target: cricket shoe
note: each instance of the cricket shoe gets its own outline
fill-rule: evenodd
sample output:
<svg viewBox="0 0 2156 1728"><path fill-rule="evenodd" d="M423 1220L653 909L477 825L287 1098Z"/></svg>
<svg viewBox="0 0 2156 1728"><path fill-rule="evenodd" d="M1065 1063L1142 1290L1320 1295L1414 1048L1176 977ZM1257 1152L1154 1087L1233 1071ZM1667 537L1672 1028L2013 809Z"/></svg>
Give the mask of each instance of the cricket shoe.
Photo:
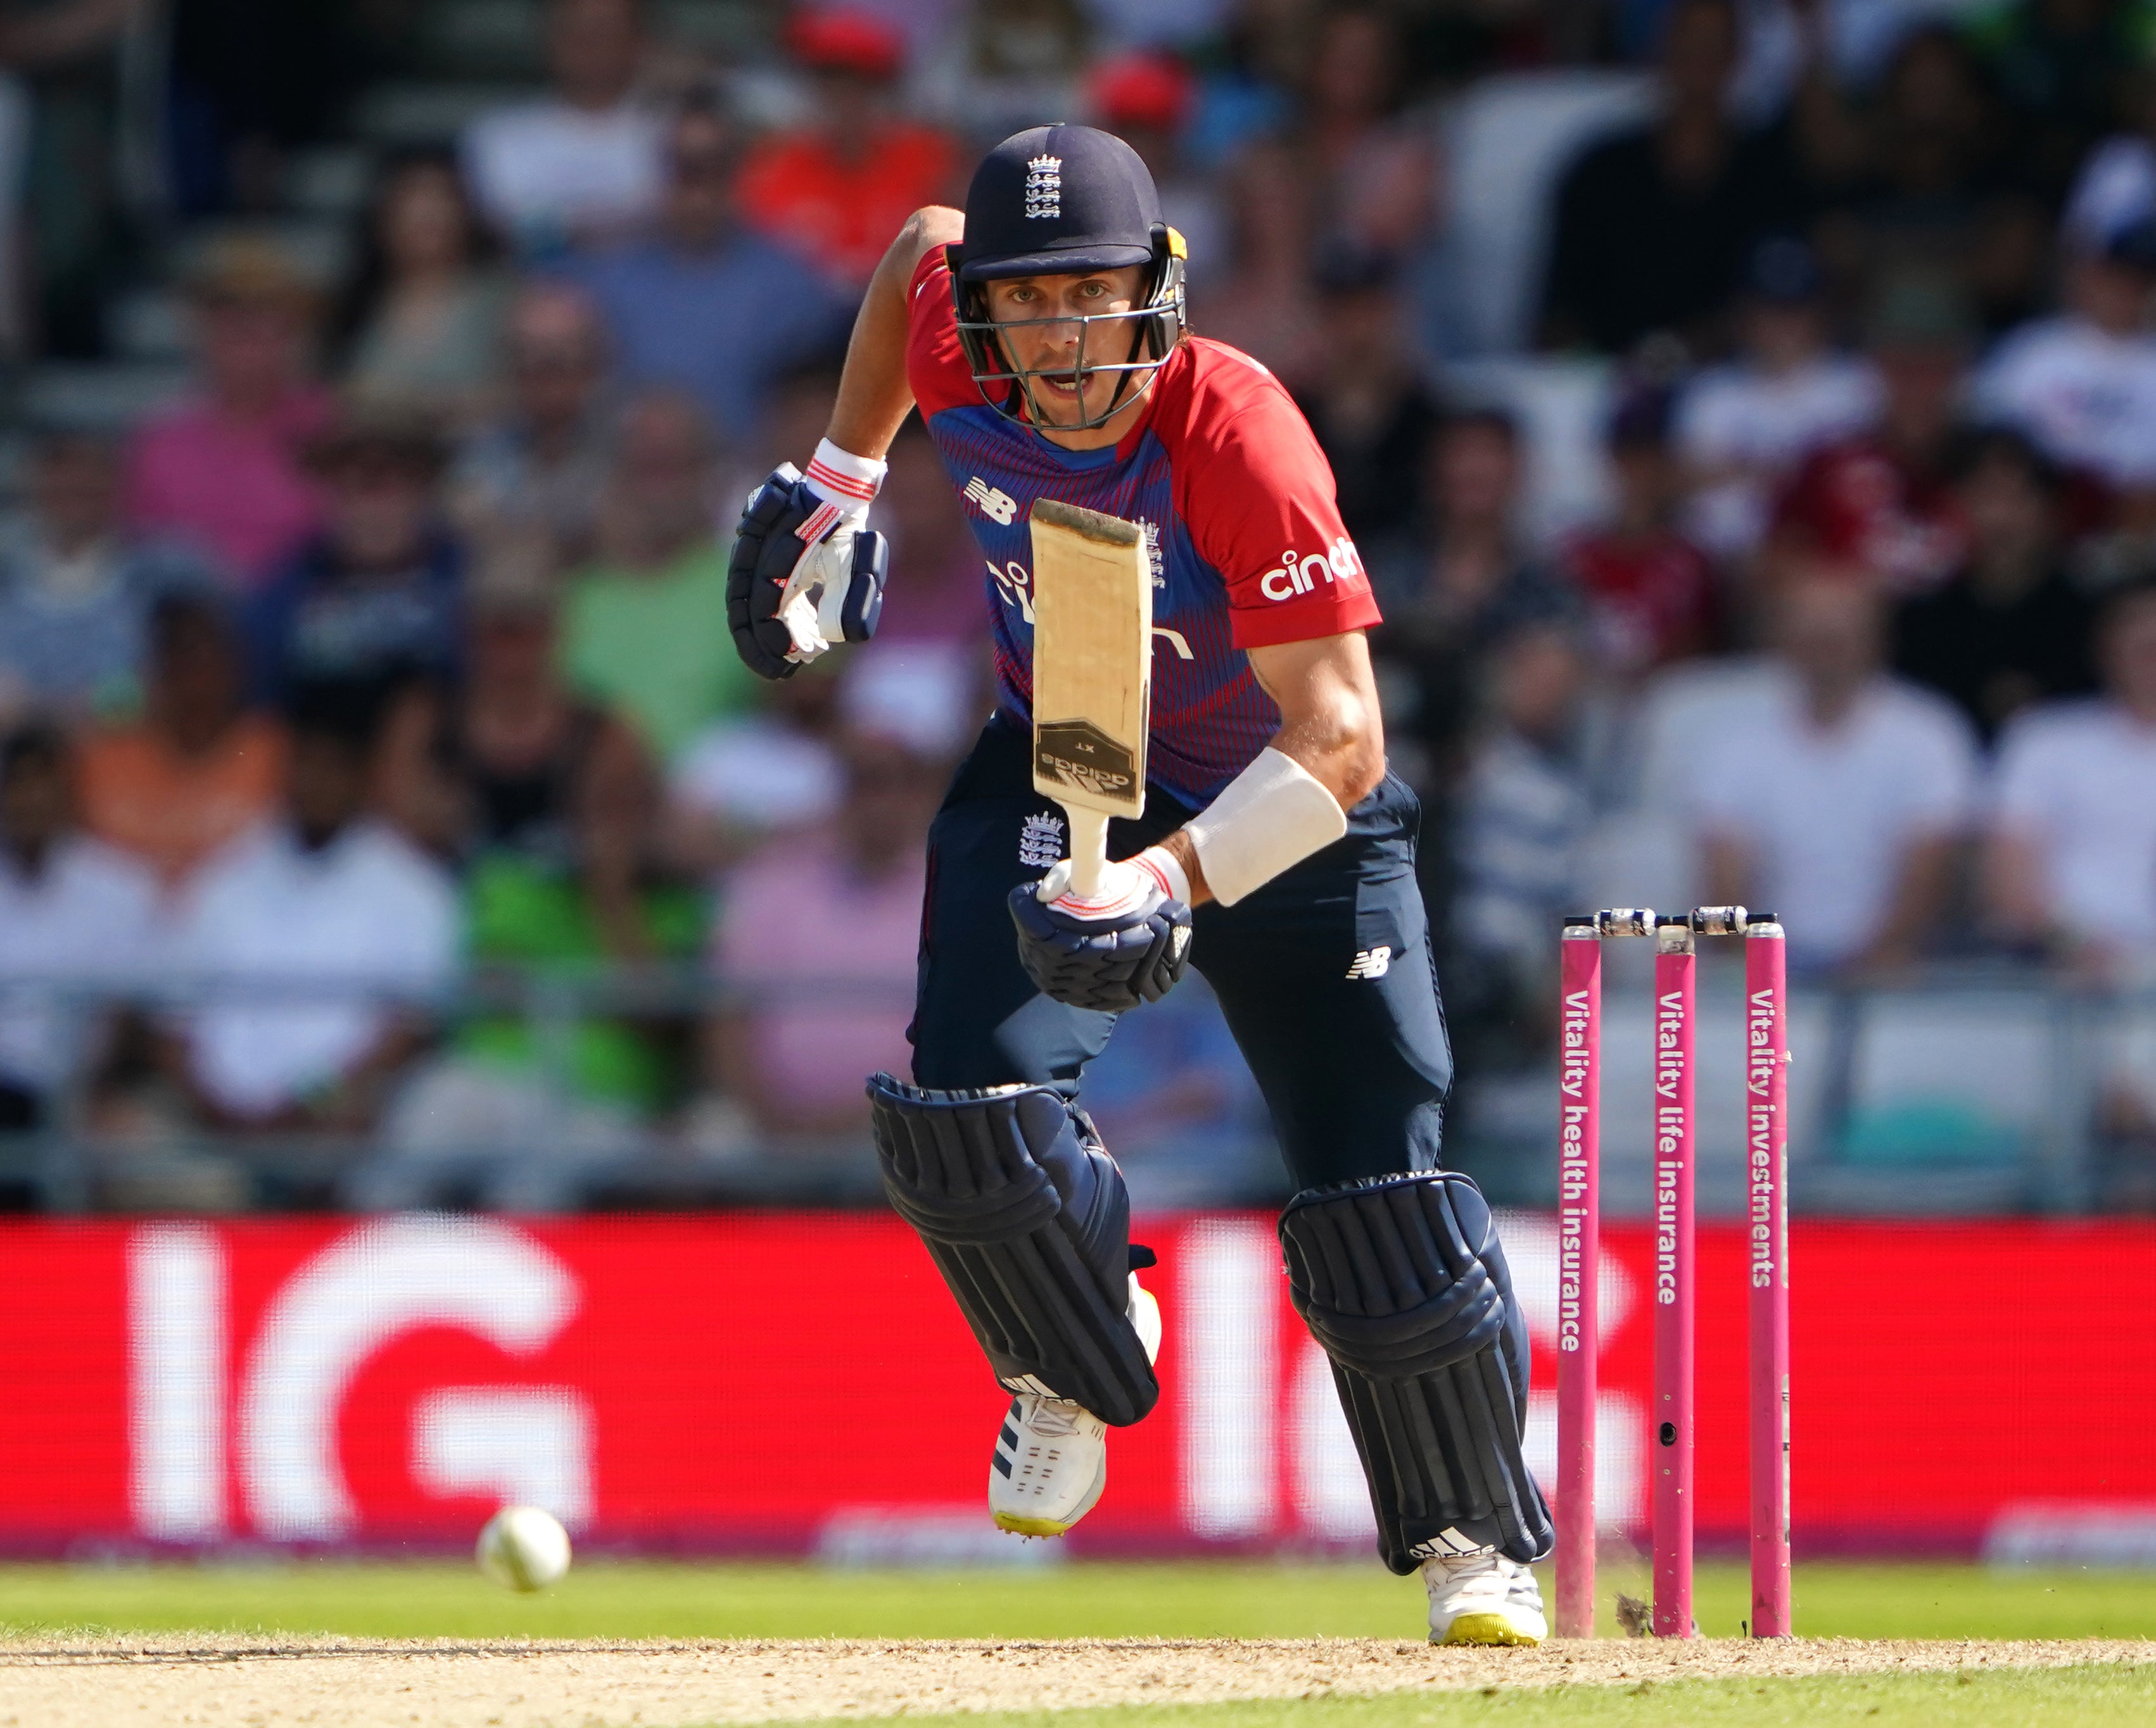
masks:
<svg viewBox="0 0 2156 1728"><path fill-rule="evenodd" d="M1002 1530L1027 1536L1056 1536L1068 1532L1098 1501L1106 1485L1106 1423L1078 1402L1033 1392L1018 1392L998 1433L988 1481L988 1499L993 1520ZM1162 1331L1157 1303L1132 1275L1129 1314L1150 1361L1156 1359Z"/></svg>
<svg viewBox="0 0 2156 1728"><path fill-rule="evenodd" d="M1430 1635L1432 1643L1458 1645L1536 1645L1548 1635L1537 1582L1530 1566L1495 1552L1466 1556L1429 1559L1420 1566L1430 1597Z"/></svg>

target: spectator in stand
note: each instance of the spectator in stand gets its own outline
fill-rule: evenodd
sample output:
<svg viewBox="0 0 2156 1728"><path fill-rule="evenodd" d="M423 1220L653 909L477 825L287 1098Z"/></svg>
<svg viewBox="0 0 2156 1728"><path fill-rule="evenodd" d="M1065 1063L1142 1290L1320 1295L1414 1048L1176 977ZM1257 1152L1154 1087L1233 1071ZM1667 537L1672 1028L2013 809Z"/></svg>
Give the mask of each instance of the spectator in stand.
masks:
<svg viewBox="0 0 2156 1728"><path fill-rule="evenodd" d="M1866 361L1835 352L1829 343L1820 269L1810 248L1794 238L1776 235L1760 243L1753 254L1738 319L1741 346L1738 360L1705 371L1682 396L1676 435L1693 493L1687 516L1692 539L1717 558L1748 559L1765 536L1775 492L1811 452L1868 429L1878 413L1881 386Z"/></svg>
<svg viewBox="0 0 2156 1728"><path fill-rule="evenodd" d="M2061 244L2070 251L2100 251L2126 229L2156 218L2156 67L2143 65L2129 72L2118 107L2127 126L2093 150L2079 170L2061 221Z"/></svg>
<svg viewBox="0 0 2156 1728"><path fill-rule="evenodd" d="M1560 575L1527 555L1517 531L1522 455L1518 428L1504 411L1486 408L1458 411L1440 423L1425 449L1417 530L1366 554L1386 622L1373 638L1392 761L1424 802L1425 838L1417 857L1426 900L1440 910L1450 905L1453 854L1448 831L1491 643L1527 624L1575 618L1578 599Z"/></svg>
<svg viewBox="0 0 2156 1728"><path fill-rule="evenodd" d="M106 1017L95 1012L79 1017L73 1004L40 1000L37 985L109 988L144 974L151 957L157 889L139 864L79 833L71 750L63 733L42 723L18 729L0 740L0 1135L51 1126L54 1094L81 1068Z"/></svg>
<svg viewBox="0 0 2156 1728"><path fill-rule="evenodd" d="M1804 464L1777 502L1767 565L1794 560L1870 572L1893 594L1922 592L1945 580L1965 556L1966 532L1949 468L1974 330L1963 298L1940 283L1912 277L1890 285L1871 316L1866 350L1881 382L1882 407L1876 429L1817 452Z"/></svg>
<svg viewBox="0 0 2156 1728"><path fill-rule="evenodd" d="M581 714L561 690L544 685L545 659L533 652L547 626L526 595L498 587L489 599L475 644L473 685L459 727L476 812L507 836L507 843L480 844L468 869L462 905L466 963L572 980L693 958L704 942L704 896L660 872L653 864L657 788L649 761L622 728ZM457 1033L449 1052L409 1086L383 1126L384 1153L352 1174L346 1197L363 1210L404 1209L468 1198L484 1207L528 1213L566 1211L648 1147L650 1120L680 1100L693 1038L680 1016L578 1014L559 1029L543 1030L523 1016L482 1015ZM552 741L536 735L551 710ZM548 1037L563 1040L557 1067Z"/></svg>
<svg viewBox="0 0 2156 1728"><path fill-rule="evenodd" d="M677 393L653 390L629 402L617 428L612 475L602 508L597 559L570 583L563 618L563 663L575 690L629 719L661 760L669 760L711 720L749 705L752 679L736 654L726 620L726 554L714 534L713 448L710 428L693 401Z"/></svg>
<svg viewBox="0 0 2156 1728"><path fill-rule="evenodd" d="M1710 559L1676 526L1681 488L1670 436L1671 401L1668 391L1646 386L1622 398L1609 422L1604 442L1615 490L1615 512L1603 525L1572 534L1563 544L1558 561L1588 608L1602 666L1628 683L1669 662L1705 653L1715 644L1719 611L1716 573Z"/></svg>
<svg viewBox="0 0 2156 1728"><path fill-rule="evenodd" d="M509 285L490 266L491 245L459 177L454 156L444 151L419 151L393 156L381 170L357 233L355 268L332 320L332 342L343 364L345 391L356 400L434 415L445 424L470 424L492 406L501 356L501 329Z"/></svg>
<svg viewBox="0 0 2156 1728"><path fill-rule="evenodd" d="M1885 612L1875 582L1814 566L1791 570L1772 599L1769 636L1780 677L1762 700L1729 706L1712 733L1689 740L1690 798L1700 840L1707 902L1771 906L1787 920L1791 968L1806 974L1875 975L1910 962L1922 953L1943 915L1961 843L1971 825L1978 778L1978 745L1966 719L1944 699L1885 673Z"/></svg>
<svg viewBox="0 0 2156 1728"><path fill-rule="evenodd" d="M660 222L651 236L574 260L567 269L601 310L627 382L633 386L671 385L695 395L715 427L731 442L754 437L773 382L801 360L844 339L854 303L834 292L798 254L739 226L734 192L742 145L732 126L715 107L705 101L685 107L668 131L665 189Z"/></svg>
<svg viewBox="0 0 2156 1728"><path fill-rule="evenodd" d="M937 641L975 649L985 640L981 595L984 577L981 554L941 460L918 418L908 418L886 454L888 470L875 506L875 526L890 536L895 581L890 582L876 635L879 641Z"/></svg>
<svg viewBox="0 0 2156 1728"><path fill-rule="evenodd" d="M1338 505L1346 526L1359 545L1374 546L1410 529L1419 467L1438 415L1414 368L1413 346L1398 291L1398 269L1387 256L1343 248L1320 256L1317 266L1317 324L1326 356L1322 373L1297 398L1337 478Z"/></svg>
<svg viewBox="0 0 2156 1728"><path fill-rule="evenodd" d="M741 996L740 1005L717 1016L707 1035L711 1077L721 1091L741 1103L767 1142L844 1136L848 1151L860 1145L869 1117L861 1076L875 1071L911 1072L906 1033L917 957L927 827L944 786L947 757L927 754L893 731L849 729L840 746L847 789L829 828L773 843L741 865L726 882L711 959L720 979Z"/></svg>
<svg viewBox="0 0 2156 1728"><path fill-rule="evenodd" d="M373 746L370 710L329 690L305 691L295 706L285 807L280 818L238 843L200 872L172 940L173 972L236 992L187 1010L159 1040L159 1064L204 1125L234 1131L361 1133L370 1130L429 1035L428 998L449 984L457 956L454 886L436 866L367 812Z"/></svg>
<svg viewBox="0 0 2156 1728"><path fill-rule="evenodd" d="M843 7L808 6L795 11L786 27L785 45L811 81L813 117L805 126L768 136L749 151L738 185L739 204L750 223L798 249L844 289L857 295L878 264L891 239L916 208L955 201L960 163L952 141L942 132L897 111L906 43L898 30L874 14Z"/></svg>
<svg viewBox="0 0 2156 1728"><path fill-rule="evenodd" d="M1365 0L1350 0L1322 11L1317 21L1297 118L1281 141L1285 151L1267 163L1303 176L1310 183L1315 249L1319 254L1342 247L1400 258L1411 256L1428 236L1435 218L1437 167L1430 129L1404 121L1399 115L1409 60L1392 8Z"/></svg>
<svg viewBox="0 0 2156 1728"><path fill-rule="evenodd" d="M2156 490L2156 335L2149 330L2149 299L2156 281L2156 220L2136 224L2113 237L2101 250L2080 253L2066 260L2066 309L2058 315L2028 325L2003 340L1975 380L1976 404L1986 416L2020 427L2055 461L2093 475L2121 493Z"/></svg>
<svg viewBox="0 0 2156 1728"><path fill-rule="evenodd" d="M1308 392L1323 374L1325 351L1312 281L1312 229L1310 190L1304 177L1288 172L1264 146L1245 158L1227 176L1233 254L1209 285L1201 284L1193 295L1194 325L1259 360L1293 390Z"/></svg>
<svg viewBox="0 0 2156 1728"><path fill-rule="evenodd" d="M33 707L72 720L128 711L136 705L147 611L160 592L182 585L207 586L212 579L200 562L170 546L144 541L127 532L120 520L118 456L111 439L88 430L49 426L32 434L24 512L0 526L0 713Z"/></svg>
<svg viewBox="0 0 2156 1728"><path fill-rule="evenodd" d="M287 740L281 723L244 705L246 683L243 649L227 605L208 594L181 590L160 598L149 617L145 705L140 720L123 727L91 731L82 745L80 782L84 823L90 832L147 865L168 894L179 890L205 861L270 816L281 795L287 772Z"/></svg>
<svg viewBox="0 0 2156 1728"><path fill-rule="evenodd" d="M1541 623L1525 626L1494 644L1489 654L1489 713L1469 756L1458 800L1456 885L1447 946L1448 1016L1466 1063L1517 1066L1546 1054L1556 993L1556 957L1548 936L1578 900L1584 851L1594 813L1589 718L1594 668L1587 642L1572 628Z"/></svg>
<svg viewBox="0 0 2156 1728"><path fill-rule="evenodd" d="M2044 951L2072 975L2107 984L2142 985L2156 977L2156 585L2146 580L2112 592L2104 604L2096 634L2102 687L2099 697L2032 705L2014 717L2001 736L1982 876L1985 905L1999 932L2009 941Z"/></svg>
<svg viewBox="0 0 2156 1728"><path fill-rule="evenodd" d="M1870 172L1821 232L1834 232L1850 274L1867 286L1910 274L1931 274L1954 281L1971 300L1988 329L2001 329L2027 316L2046 285L2047 217L2044 204L2030 196L2026 167L1964 38L1945 23L1911 30L1892 56L1868 123Z"/></svg>
<svg viewBox="0 0 2156 1728"><path fill-rule="evenodd" d="M213 561L221 576L243 592L259 587L316 529L321 519L321 496L303 468L302 449L329 418L330 401L307 377L316 295L283 250L262 241L236 240L212 247L192 276L191 295L201 387L198 397L151 418L139 433L128 458L125 510L136 531L179 540Z"/></svg>
<svg viewBox="0 0 2156 1728"><path fill-rule="evenodd" d="M301 684L331 683L372 691L378 700L413 682L453 685L459 671L464 550L441 519L436 492L446 453L426 422L385 410L351 409L310 446L309 459L327 498L325 528L252 602L248 619L255 691L266 700L280 700Z"/></svg>
<svg viewBox="0 0 2156 1728"><path fill-rule="evenodd" d="M1895 618L1895 665L1901 674L1948 697L1963 708L1988 745L2015 713L2033 702L2086 694L2095 685L2091 657L2093 608L2064 569L2060 520L2061 477L2020 433L1996 429L1974 438L1959 464L1958 487L1969 538L1968 561L1945 586L1904 602Z"/></svg>
<svg viewBox="0 0 2156 1728"><path fill-rule="evenodd" d="M1086 0L962 0L943 40L923 59L913 89L921 110L974 138L988 142L1040 122L1044 115L1074 115L1077 106L1079 74L1091 55L1092 35ZM898 24L886 5L886 28ZM847 10L863 18L868 10L855 4Z"/></svg>
<svg viewBox="0 0 2156 1728"><path fill-rule="evenodd" d="M730 868L776 836L819 827L830 820L842 801L844 777L836 745L838 674L828 659L780 682L759 684L753 708L705 727L679 755L669 776L665 851L685 869L705 877Z"/></svg>
<svg viewBox="0 0 2156 1728"><path fill-rule="evenodd" d="M1187 241L1187 279L1199 290L1226 268L1229 250L1228 217L1216 181L1196 170L1183 145L1198 98L1197 80L1180 59L1156 49L1122 54L1098 64L1086 79L1086 100L1097 126L1125 139L1140 156L1153 177L1165 218Z"/></svg>
<svg viewBox="0 0 2156 1728"><path fill-rule="evenodd" d="M495 110L472 122L462 143L464 169L477 204L497 228L527 255L552 253L572 243L632 230L654 215L661 200L663 132L662 117L637 99L636 87L647 48L641 0L549 0L547 23L547 54L553 89L546 98Z"/></svg>
<svg viewBox="0 0 2156 1728"><path fill-rule="evenodd" d="M1381 652L1424 673L1425 696L1436 698L1442 685L1452 686L1443 706L1454 720L1461 717L1466 664L1497 636L1522 623L1571 615L1578 599L1559 574L1529 555L1520 536L1517 518L1522 485L1522 452L1519 428L1503 408L1483 407L1458 410L1440 421L1424 447L1416 531L1371 550L1368 567L1388 621L1378 638Z"/></svg>
<svg viewBox="0 0 2156 1728"><path fill-rule="evenodd" d="M448 489L449 513L473 541L539 533L552 536L563 561L579 561L591 553L608 466L602 402L609 353L600 315L584 292L564 282L542 281L525 285L508 310L506 335L509 398L506 414L468 438L451 474Z"/></svg>
<svg viewBox="0 0 2156 1728"><path fill-rule="evenodd" d="M1625 353L1650 333L1671 331L1708 347L1753 249L1763 235L1789 230L1799 212L1785 147L1776 133L1743 134L1731 117L1727 96L1738 56L1739 30L1734 0L1671 0L1665 28L1660 114L1652 120L1592 145L1565 171L1554 198L1553 238L1543 295L1542 338L1544 346Z"/></svg>
<svg viewBox="0 0 2156 1728"><path fill-rule="evenodd" d="M1956 14L2009 110L2020 175L2046 201L2056 203L2104 131L2115 110L2123 77L2147 68L2152 58L2144 15L2137 6L2106 0L2023 0Z"/></svg>

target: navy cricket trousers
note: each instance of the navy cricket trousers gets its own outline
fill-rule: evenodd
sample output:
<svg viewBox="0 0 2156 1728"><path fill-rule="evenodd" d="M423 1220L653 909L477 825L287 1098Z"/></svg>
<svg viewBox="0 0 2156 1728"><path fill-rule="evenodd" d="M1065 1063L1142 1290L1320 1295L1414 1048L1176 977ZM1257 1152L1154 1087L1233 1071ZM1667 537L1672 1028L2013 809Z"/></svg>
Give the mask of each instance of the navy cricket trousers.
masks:
<svg viewBox="0 0 2156 1728"><path fill-rule="evenodd" d="M1191 962L1208 980L1264 1096L1296 1189L1437 1167L1451 1061L1414 861L1420 808L1409 787L1390 774L1351 814L1348 835L1229 907L1211 903L1195 910ZM937 1089L1057 1082L1074 1092L1086 1063L1106 1045L1116 1016L1063 1006L1036 991L1019 962L1006 900L1015 885L1037 879L1063 849L1060 808L1031 787L1029 731L998 715L961 767L931 829L916 1016L910 1028L916 1084ZM1153 787L1142 821L1111 823L1110 855L1126 858L1179 826L1194 813Z"/></svg>

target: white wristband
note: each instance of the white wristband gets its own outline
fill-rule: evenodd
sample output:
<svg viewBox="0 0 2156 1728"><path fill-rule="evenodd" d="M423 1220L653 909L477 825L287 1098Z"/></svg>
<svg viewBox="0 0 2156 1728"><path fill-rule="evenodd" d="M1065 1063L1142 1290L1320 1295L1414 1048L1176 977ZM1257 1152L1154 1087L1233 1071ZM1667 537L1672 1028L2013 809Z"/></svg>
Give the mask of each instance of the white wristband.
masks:
<svg viewBox="0 0 2156 1728"><path fill-rule="evenodd" d="M1151 872L1168 898L1188 905L1191 894L1188 874L1173 853L1164 847L1155 845L1146 849L1130 860L1134 865Z"/></svg>
<svg viewBox="0 0 2156 1728"><path fill-rule="evenodd" d="M863 515L879 492L888 465L883 461L853 455L825 438L820 442L803 477L814 494L857 519Z"/></svg>
<svg viewBox="0 0 2156 1728"><path fill-rule="evenodd" d="M1332 792L1296 760L1269 746L1225 788L1214 802L1185 826L1213 898L1230 906L1275 877L1344 835L1348 826L1345 813Z"/></svg>

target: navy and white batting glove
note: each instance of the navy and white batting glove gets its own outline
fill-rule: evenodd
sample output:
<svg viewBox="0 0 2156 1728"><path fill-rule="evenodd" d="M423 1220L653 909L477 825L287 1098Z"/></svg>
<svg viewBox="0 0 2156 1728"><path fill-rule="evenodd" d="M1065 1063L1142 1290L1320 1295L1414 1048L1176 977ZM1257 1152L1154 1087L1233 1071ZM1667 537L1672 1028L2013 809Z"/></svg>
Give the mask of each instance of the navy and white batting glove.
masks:
<svg viewBox="0 0 2156 1728"><path fill-rule="evenodd" d="M743 663L765 679L783 679L828 650L837 641L864 641L872 637L880 615L888 567L888 543L883 535L865 528L869 506L880 486L885 464L850 456L825 440L805 476L789 464L783 464L751 495L743 510L728 565L727 620Z"/></svg>
<svg viewBox="0 0 2156 1728"><path fill-rule="evenodd" d="M1163 997L1183 974L1188 962L1192 931L1191 909L1174 894L1171 874L1161 867L1158 849L1149 849L1134 859L1107 864L1094 896L1083 900L1069 890L1070 860L1060 861L1037 884L1021 884L1009 897L1022 963L1039 990L1066 1006L1118 1013Z"/></svg>

